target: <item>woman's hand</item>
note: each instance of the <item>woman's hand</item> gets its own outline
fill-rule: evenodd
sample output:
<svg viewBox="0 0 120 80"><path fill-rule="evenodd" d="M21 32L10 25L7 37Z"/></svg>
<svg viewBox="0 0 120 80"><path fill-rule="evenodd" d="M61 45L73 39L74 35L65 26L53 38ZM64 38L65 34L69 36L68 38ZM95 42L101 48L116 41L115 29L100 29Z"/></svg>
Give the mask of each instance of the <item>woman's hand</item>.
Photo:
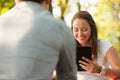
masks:
<svg viewBox="0 0 120 80"><path fill-rule="evenodd" d="M102 68L100 65L99 66L93 57L92 56L92 60L91 60L87 58L83 57L81 58L84 59L79 61L80 64L79 64L82 68L91 73L100 73L100 72Z"/></svg>

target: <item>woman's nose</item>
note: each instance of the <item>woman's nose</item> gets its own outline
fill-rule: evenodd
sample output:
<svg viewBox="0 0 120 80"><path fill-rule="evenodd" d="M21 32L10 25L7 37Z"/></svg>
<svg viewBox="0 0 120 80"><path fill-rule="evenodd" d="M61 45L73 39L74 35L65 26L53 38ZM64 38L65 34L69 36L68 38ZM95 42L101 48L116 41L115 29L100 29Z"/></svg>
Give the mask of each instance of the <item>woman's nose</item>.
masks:
<svg viewBox="0 0 120 80"><path fill-rule="evenodd" d="M78 33L79 36L82 36L83 34L82 30L81 32L80 30Z"/></svg>

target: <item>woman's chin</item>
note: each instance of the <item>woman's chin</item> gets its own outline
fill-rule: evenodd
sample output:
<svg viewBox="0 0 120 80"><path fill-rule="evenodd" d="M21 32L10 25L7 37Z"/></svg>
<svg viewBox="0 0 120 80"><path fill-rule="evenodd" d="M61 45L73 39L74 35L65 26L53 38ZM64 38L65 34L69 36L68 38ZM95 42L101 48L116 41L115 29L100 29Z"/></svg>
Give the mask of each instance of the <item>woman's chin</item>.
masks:
<svg viewBox="0 0 120 80"><path fill-rule="evenodd" d="M89 45L84 41L80 41L78 42L82 45L80 46L84 46Z"/></svg>

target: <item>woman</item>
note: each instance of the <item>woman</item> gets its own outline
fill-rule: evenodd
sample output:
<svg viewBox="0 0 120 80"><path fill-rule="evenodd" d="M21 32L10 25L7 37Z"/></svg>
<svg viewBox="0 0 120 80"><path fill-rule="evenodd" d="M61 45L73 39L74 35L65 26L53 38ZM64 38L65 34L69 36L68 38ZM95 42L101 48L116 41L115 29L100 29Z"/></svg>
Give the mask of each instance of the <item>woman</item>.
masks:
<svg viewBox="0 0 120 80"><path fill-rule="evenodd" d="M113 46L108 42L104 40L100 39L98 39L97 32L97 28L95 22L90 14L86 11L79 11L79 12L75 14L73 18L71 24L71 26L73 33L75 40L76 38L77 46L91 46L92 48L92 60L88 59L89 58L82 57L84 61L80 60L79 62L79 66L80 66L87 71L79 71L77 72L78 80L118 80L116 79L120 78L120 59L118 55L118 54Z"/></svg>

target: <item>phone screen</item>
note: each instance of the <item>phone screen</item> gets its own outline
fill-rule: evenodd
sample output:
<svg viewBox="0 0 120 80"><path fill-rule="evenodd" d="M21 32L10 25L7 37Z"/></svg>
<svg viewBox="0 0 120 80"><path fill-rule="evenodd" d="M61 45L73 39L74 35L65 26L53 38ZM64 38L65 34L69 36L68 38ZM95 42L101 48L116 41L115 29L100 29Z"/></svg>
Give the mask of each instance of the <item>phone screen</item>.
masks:
<svg viewBox="0 0 120 80"><path fill-rule="evenodd" d="M86 71L80 66L79 65L79 60L83 60L82 59L83 56L87 58L92 60L92 56L91 58L92 54L91 51L91 47L87 46L82 46L75 48L77 49L76 52L76 61L78 69L78 71Z"/></svg>

